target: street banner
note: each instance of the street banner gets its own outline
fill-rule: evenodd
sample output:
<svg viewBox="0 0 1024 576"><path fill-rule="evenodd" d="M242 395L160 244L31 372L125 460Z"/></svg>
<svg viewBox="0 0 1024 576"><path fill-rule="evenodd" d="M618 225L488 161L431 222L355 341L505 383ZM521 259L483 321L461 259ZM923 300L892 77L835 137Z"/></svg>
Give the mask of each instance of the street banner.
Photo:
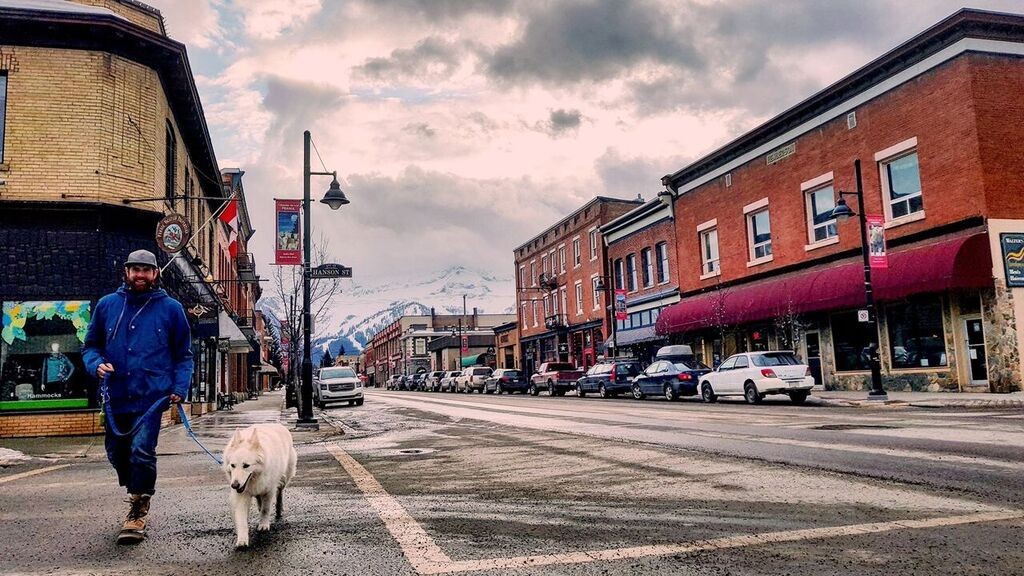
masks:
<svg viewBox="0 0 1024 576"><path fill-rule="evenodd" d="M888 269L887 253L885 238L884 217L879 215L865 215L866 227L866 231L869 253L869 264L872 269Z"/></svg>
<svg viewBox="0 0 1024 576"><path fill-rule="evenodd" d="M1024 287L1024 234L1020 233L1000 233L1000 241L1006 279L1007 287L1011 288L1016 287Z"/></svg>
<svg viewBox="0 0 1024 576"><path fill-rule="evenodd" d="M464 335L462 336L461 337L461 352L465 353L469 351L469 344L468 335Z"/></svg>
<svg viewBox="0 0 1024 576"><path fill-rule="evenodd" d="M275 265L301 265L302 261L300 242L300 233L299 226L300 222L301 200L284 200L276 199L276 234Z"/></svg>
<svg viewBox="0 0 1024 576"><path fill-rule="evenodd" d="M626 320L628 316L627 311L626 297L627 291L624 289L615 289L614 300L615 320Z"/></svg>

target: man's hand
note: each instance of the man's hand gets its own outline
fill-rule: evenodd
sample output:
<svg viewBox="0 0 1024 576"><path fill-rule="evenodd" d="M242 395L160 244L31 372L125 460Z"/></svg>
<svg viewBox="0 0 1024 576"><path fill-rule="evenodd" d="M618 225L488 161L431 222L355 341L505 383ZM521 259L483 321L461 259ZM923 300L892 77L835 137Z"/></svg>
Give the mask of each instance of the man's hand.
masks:
<svg viewBox="0 0 1024 576"><path fill-rule="evenodd" d="M97 367L96 374L98 378L103 379L107 377L107 375L114 372L114 367L109 363L102 363Z"/></svg>
<svg viewBox="0 0 1024 576"><path fill-rule="evenodd" d="M175 404L180 403L182 402L182 398L176 394L171 393L173 394L170 394L170 402Z"/></svg>

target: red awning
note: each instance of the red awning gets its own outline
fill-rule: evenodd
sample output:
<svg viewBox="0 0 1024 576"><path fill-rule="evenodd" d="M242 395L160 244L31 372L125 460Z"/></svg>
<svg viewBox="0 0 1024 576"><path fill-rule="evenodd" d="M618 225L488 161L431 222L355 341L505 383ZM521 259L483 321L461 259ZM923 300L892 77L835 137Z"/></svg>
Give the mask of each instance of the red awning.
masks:
<svg viewBox="0 0 1024 576"><path fill-rule="evenodd" d="M864 306L865 300L862 260L831 265L710 292L684 299L661 312L656 324L656 331L660 336L722 325L734 325L763 320L787 314L847 309ZM872 271L872 284L876 301L896 300L915 294L961 289L976 289L993 286L992 264L987 233L978 233L889 253L887 269Z"/></svg>

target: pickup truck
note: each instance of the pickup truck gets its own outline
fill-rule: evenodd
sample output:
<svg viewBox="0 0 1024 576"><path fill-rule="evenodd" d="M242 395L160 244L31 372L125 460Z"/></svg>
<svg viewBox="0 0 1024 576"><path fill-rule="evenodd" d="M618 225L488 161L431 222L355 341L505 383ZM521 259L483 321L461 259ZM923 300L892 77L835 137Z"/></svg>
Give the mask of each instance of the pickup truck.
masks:
<svg viewBox="0 0 1024 576"><path fill-rule="evenodd" d="M538 372L532 375L530 382L529 393L535 397L543 389L548 391L550 396L562 396L569 390L575 388L576 381L583 376L583 371L578 370L570 362L545 362L540 365Z"/></svg>

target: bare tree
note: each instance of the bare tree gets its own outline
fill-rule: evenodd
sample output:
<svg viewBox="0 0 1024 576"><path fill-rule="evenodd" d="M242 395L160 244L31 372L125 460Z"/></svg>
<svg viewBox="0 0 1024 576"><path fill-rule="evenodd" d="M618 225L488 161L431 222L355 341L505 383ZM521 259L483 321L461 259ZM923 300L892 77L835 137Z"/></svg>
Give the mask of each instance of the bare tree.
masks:
<svg viewBox="0 0 1024 576"><path fill-rule="evenodd" d="M794 350L799 355L798 345L803 341L804 334L806 330L806 323L801 315L797 311L791 296L787 300L786 304L777 314L773 319L779 346L780 349L787 349Z"/></svg>
<svg viewBox="0 0 1024 576"><path fill-rule="evenodd" d="M279 298L284 309L284 318L280 318L282 340L287 340L285 352L289 359L288 381L293 382L298 375L302 353L302 297L303 279L301 266L275 266L272 281L275 296ZM334 296L341 292L341 279L316 279L311 282L310 297L312 323L316 327L326 318L329 306ZM327 239L321 234L311 245L311 266L318 266L328 261Z"/></svg>

